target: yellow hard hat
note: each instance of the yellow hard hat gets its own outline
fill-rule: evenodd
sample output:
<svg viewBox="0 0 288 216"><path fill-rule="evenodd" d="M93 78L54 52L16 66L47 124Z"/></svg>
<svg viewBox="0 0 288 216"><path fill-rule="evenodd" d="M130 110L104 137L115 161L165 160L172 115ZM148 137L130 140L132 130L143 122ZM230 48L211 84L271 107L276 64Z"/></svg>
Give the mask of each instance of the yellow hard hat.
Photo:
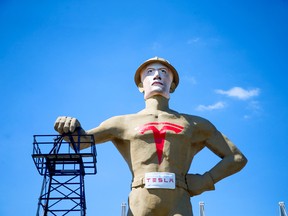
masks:
<svg viewBox="0 0 288 216"><path fill-rule="evenodd" d="M138 86L141 81L141 71L149 64L153 63L158 62L164 65L170 69L173 74L173 81L175 85L175 89L178 86L179 82L179 76L177 71L168 61L163 58L158 57L154 57L147 60L139 66L137 70L136 71L134 78L135 84Z"/></svg>

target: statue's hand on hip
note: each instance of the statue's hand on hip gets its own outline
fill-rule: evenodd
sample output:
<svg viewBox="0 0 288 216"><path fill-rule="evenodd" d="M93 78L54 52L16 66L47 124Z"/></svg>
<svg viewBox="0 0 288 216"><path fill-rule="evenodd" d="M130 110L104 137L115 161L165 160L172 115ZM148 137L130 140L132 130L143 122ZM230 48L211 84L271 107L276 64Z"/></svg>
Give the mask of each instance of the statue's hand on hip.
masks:
<svg viewBox="0 0 288 216"><path fill-rule="evenodd" d="M186 180L188 188L188 190L190 194L190 196L193 196L198 195L206 191L213 190L215 190L214 183L212 178L208 172L207 172L202 175L198 174L187 174L186 176Z"/></svg>

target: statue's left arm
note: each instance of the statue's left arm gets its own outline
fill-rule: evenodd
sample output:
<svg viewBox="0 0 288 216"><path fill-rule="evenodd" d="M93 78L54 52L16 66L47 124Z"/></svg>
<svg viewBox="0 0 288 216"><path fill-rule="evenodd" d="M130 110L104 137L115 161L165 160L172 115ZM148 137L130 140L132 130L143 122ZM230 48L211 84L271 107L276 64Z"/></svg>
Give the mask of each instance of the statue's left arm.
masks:
<svg viewBox="0 0 288 216"><path fill-rule="evenodd" d="M214 184L215 183L226 177L231 175L239 171L246 165L247 161L246 157L241 152L226 136L219 132L220 131L215 130L214 134L206 141L206 146L217 155L222 159L219 163L214 166L209 172L210 175L213 180Z"/></svg>
<svg viewBox="0 0 288 216"><path fill-rule="evenodd" d="M214 190L214 184L222 179L231 175L241 170L245 166L247 162L246 158L236 146L224 135L214 128L214 129L208 139L206 139L205 144L209 149L221 158L220 162L216 164L213 168L202 175L196 174L188 174L186 177L187 182L190 194L192 196L200 194L205 191Z"/></svg>

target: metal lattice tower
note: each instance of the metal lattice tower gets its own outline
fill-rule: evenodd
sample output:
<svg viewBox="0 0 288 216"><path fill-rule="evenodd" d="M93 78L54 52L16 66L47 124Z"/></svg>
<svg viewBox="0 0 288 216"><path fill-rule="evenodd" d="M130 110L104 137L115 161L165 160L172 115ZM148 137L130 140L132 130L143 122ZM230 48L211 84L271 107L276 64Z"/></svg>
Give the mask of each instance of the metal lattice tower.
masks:
<svg viewBox="0 0 288 216"><path fill-rule="evenodd" d="M33 150L32 158L40 175L44 176L36 216L61 215L67 215L69 212L69 216L76 215L86 216L86 204L84 182L84 176L89 175L96 174L96 149L93 136L85 136L85 141L81 141L82 136L66 134L67 135L34 135ZM85 146L86 148L80 152L80 146Z"/></svg>
<svg viewBox="0 0 288 216"><path fill-rule="evenodd" d="M279 202L279 206L280 216L287 216L286 210L284 202Z"/></svg>
<svg viewBox="0 0 288 216"><path fill-rule="evenodd" d="M203 201L199 202L199 204L200 216L205 216L204 207L204 202Z"/></svg>

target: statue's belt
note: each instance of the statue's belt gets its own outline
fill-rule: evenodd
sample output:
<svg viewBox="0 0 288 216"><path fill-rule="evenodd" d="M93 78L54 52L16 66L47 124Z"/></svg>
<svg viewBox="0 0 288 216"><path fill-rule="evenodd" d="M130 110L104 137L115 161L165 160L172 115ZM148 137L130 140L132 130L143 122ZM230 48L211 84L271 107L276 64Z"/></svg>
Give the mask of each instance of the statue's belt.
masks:
<svg viewBox="0 0 288 216"><path fill-rule="evenodd" d="M177 174L175 174L176 182L176 187L179 187L184 189L188 191L188 187L187 185L185 176ZM134 179L131 185L132 188L144 187L145 185L145 179L144 175L142 175L140 176L134 177Z"/></svg>

